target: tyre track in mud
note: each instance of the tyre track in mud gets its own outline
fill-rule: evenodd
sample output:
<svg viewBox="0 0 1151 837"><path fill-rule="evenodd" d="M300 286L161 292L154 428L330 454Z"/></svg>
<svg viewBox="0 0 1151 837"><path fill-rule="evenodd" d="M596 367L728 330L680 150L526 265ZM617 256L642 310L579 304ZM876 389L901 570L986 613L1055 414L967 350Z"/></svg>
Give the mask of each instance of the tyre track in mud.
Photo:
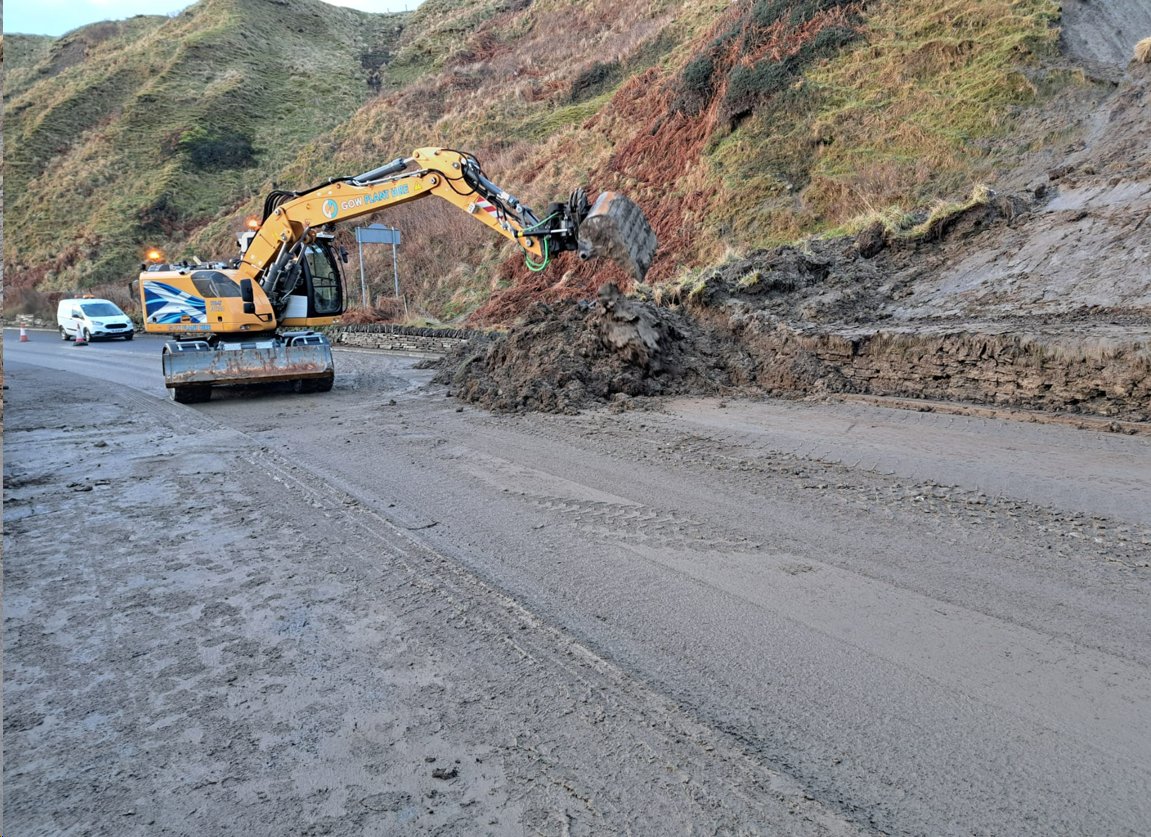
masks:
<svg viewBox="0 0 1151 837"><path fill-rule="evenodd" d="M550 518L556 518L589 537L651 544L666 548L684 547L705 550L729 550L748 546L745 541L730 539L723 530L684 513L657 508L559 478L498 457L486 455L465 447L454 446L445 453L461 471L488 485L495 491L507 491Z"/></svg>
<svg viewBox="0 0 1151 837"><path fill-rule="evenodd" d="M9 427L21 446L6 457L13 518L8 529L8 651L9 713L19 722L8 730L9 825L23 833L112 833L93 823L115 822L115 833L201 833L236 827L332 834L395 832L593 834L643 831L654 821L680 832L850 834L859 830L805 795L796 783L750 759L723 734L709 729L433 547L408 527L214 416L118 389L96 410L71 403L59 421L28 423L29 404L10 406ZM90 444L95 434L149 479L152 525L182 511L188 518L169 540L196 554L188 533L203 524L256 540L230 560L152 558L160 567L141 570L141 557L121 554L96 538L94 554L77 555L74 568L54 561L51 572L102 578L98 593L114 603L138 601L116 587L129 576L144 598L114 615L122 648L101 646L102 616L76 613L71 599L50 600L62 579L30 579L46 549L27 504L58 507L48 519L67 520L68 493L43 491L54 478L30 460L37 445ZM146 686L119 685L97 700L76 677L59 677L60 654L48 653L64 636L77 652ZM117 440L117 426L157 440L145 453ZM159 474L178 462L180 485L164 498ZM57 608L56 623L44 632L28 616L45 607ZM202 730L203 751L174 732L185 727ZM164 636L174 628L196 638L196 650ZM63 586L86 599L83 577ZM75 781L81 775L100 778L86 790ZM215 577L203 584L195 575L197 565ZM18 371L12 378L22 390L28 382ZM442 765L449 779L429 778ZM132 636L146 622L148 637ZM85 411L93 421L73 423Z"/></svg>
<svg viewBox="0 0 1151 837"><path fill-rule="evenodd" d="M770 495L761 496L764 483L782 481L789 497L801 498L811 514L848 517L862 513L882 515L895 528L929 526L975 527L992 530L996 537L1012 539L1043 537L1042 547L1061 559L1089 559L1135 571L1151 567L1151 526L1142 523L1142 507L1133 522L1126 514L1110 517L1045 506L1004 493L988 493L980 488L898 476L881 463L883 457L862 455L847 464L825 447L798 445L791 449L738 432L685 427L679 416L645 413L640 416L585 417L570 419L517 420L517 432L561 443L581 434L581 428L591 428L578 445L603 456L623 461L659 459L698 476L719 476L736 493L751 498L749 505L769 501ZM744 548L753 538L718 538L712 544ZM658 521L659 510L647 510L643 520ZM725 532L740 528L731 521L723 521ZM1134 483L1128 491L1137 494L1143 487ZM503 421L493 418L489 426L498 427ZM665 512L668 520L675 521L674 513ZM712 527L720 525L718 519L710 518ZM1130 449L1135 455L1146 444ZM1125 513L1131 506L1117 503ZM636 444L644 430L648 436Z"/></svg>
<svg viewBox="0 0 1151 837"><path fill-rule="evenodd" d="M435 389L427 394L340 411L350 426L343 439L320 439L305 428L303 411L285 410L279 431L313 456L352 442L360 468L332 460L319 467L327 481L380 504L455 560L675 703L702 724L730 735L759 763L796 778L807 793L865 826L891 833L947 832L949 822L976 829L1042 832L1044 822L1141 822L1148 771L1144 740L1130 738L1131 706L1148 703L1146 528L1128 515L1106 518L910 474L886 474L882 454L841 463L834 449L773 449L773 442L729 427L706 428L669 410L558 416L492 416L446 403ZM927 417L905 414L909 462L929 449ZM1010 439L1014 426L985 421L981 433ZM388 480L375 485L361 473L368 462Z"/></svg>
<svg viewBox="0 0 1151 837"><path fill-rule="evenodd" d="M818 827L843 827L843 820L888 833L947 833L955 829L1035 833L1130 827L1144 818L1148 767L1145 739L1130 734L1148 700L1145 545L1131 516L1108 519L884 470L882 457L843 461L836 450L776 448L770 438L665 412L597 413L576 416L489 416L405 387L377 394L371 358L365 355L330 397L222 400L194 411L215 425L241 426L287 484L317 486L314 497L337 521L383 520L405 537L431 550L380 590L396 591L404 619L428 618L450 636L407 628L428 649L444 644L459 674L495 644L522 660L522 679L485 687L498 709L439 683L430 695L461 718L452 729L524 730L524 734L469 743L488 762L499 752L507 787L529 788L525 796L488 808L544 833L643 829L619 784L660 764L654 810L728 831L768 831L742 778L770 798L782 782L787 800L814 796ZM560 634L543 647L565 664L564 641L590 653L701 736L667 733L601 681L561 687L514 620L493 617L481 602L504 598ZM430 602L408 589L426 574L475 579L479 612L460 607L469 597L448 584L450 603ZM694 760L718 742L737 767ZM680 761L692 778L673 796ZM901 422L914 435L925 419L908 414ZM592 710L570 696L590 696ZM994 439L996 422L980 425Z"/></svg>
<svg viewBox="0 0 1151 837"><path fill-rule="evenodd" d="M700 820L717 833L743 830L763 815L763 806L786 804L799 820L785 825L787 829L855 833L855 828L815 805L792 780L750 760L724 736L689 719L680 710L559 629L542 621L519 601L482 580L455 561L431 548L410 530L370 510L349 511L347 507L359 507L360 499L325 482L310 470L287 463L261 460L260 466L282 484L309 494L316 505L334 504L346 522L387 547L415 587L448 600L449 620L464 628L483 646L503 645L530 667L548 669L543 695L529 693L519 695L532 714L548 715L548 704L565 690L576 705L560 714L583 713L587 723L608 728L603 735L618 742L608 746L610 756L640 757L641 761L662 766L670 776L657 783L657 792L677 796L678 786L692 786L684 796L705 814ZM652 809L636 801L636 775L625 766L589 771L591 765L570 763L573 751L588 746L587 733L555 728L555 719L539 718L513 740L518 763L510 778L520 789L519 798L536 797L535 816L528 817L531 827L553 833L586 828L587 824L564 810L574 799L584 802L587 814L603 818L610 831L643 830L656 820L666 824L677 818L672 811L654 817ZM734 816L723 811L737 801L742 813Z"/></svg>
<svg viewBox="0 0 1151 837"><path fill-rule="evenodd" d="M770 507L778 495L763 488L780 484L790 501L798 504L806 517L834 527L837 523L850 531L871 518L894 532L923 530L943 542L961 543L965 548L1005 552L1004 545L1026 544L1009 556L1012 565L1042 589L1044 575L1060 576L1074 564L1082 590L1105 600L1119 578L1147 578L1151 569L1151 526L1125 516L1109 517L1050 507L968 486L914 479L892 473L880 457L862 455L847 464L825 447L802 444L790 449L746 433L685 425L680 415L646 412L639 414L517 421L517 430L559 444L581 435L580 447L623 462L650 459L673 462L676 470L700 479L721 479L724 489L745 498L747 508ZM1050 614L1016 603L996 605L1001 596L980 594L970 570L932 567L886 549L882 561L851 553L845 545L842 557L824 554L823 563L1034 629L1050 631ZM694 542L696 548L734 551L758 549L773 539L733 514L724 520L721 513L708 518L710 531L726 531L729 536ZM1105 620L1062 635L1098 650L1146 662L1146 654L1132 654L1131 646L1107 641L1110 631ZM658 544L642 527L632 533L622 524L612 534ZM572 523L588 536L599 533L576 516ZM681 538L667 543L692 548L692 542ZM638 456L634 450L639 435L646 434ZM661 511L648 510L646 522ZM489 420L494 429L503 420ZM1130 504L1116 503L1125 512ZM1130 609L1127 619L1139 615Z"/></svg>

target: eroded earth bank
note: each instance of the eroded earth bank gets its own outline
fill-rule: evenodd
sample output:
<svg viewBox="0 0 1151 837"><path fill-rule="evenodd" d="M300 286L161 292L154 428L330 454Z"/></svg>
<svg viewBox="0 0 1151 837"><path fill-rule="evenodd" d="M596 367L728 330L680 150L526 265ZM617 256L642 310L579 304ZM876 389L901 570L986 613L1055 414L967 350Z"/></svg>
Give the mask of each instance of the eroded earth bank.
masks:
<svg viewBox="0 0 1151 837"><path fill-rule="evenodd" d="M977 189L968 203L907 218L902 231L877 223L852 238L830 239L750 254L674 287L639 288L626 299L605 288L598 299L537 305L505 335L478 339L450 362L440 377L461 397L493 409L570 411L595 403L646 395L762 393L799 396L840 393L947 400L1145 421L1151 418L1151 150L1146 133L1151 110L1151 65L1129 64L1113 55L1111 64L1090 63L1106 83L1071 92L1031 119L1013 141L1059 133L1069 136L1061 151L1039 154L993 189ZM1092 114L1068 127L1067 112Z"/></svg>

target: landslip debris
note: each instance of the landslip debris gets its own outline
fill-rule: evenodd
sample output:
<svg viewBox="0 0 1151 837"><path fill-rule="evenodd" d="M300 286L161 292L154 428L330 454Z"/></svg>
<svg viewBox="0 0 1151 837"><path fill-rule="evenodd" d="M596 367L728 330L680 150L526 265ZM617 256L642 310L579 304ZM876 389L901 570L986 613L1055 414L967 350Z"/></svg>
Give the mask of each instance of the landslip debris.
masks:
<svg viewBox="0 0 1151 837"><path fill-rule="evenodd" d="M1024 200L1002 199L966 208L931 225L928 235L911 240L888 240L875 229L866 236L825 240L755 252L677 286L639 287L630 297L608 283L593 300L535 304L507 333L477 336L445 358L436 379L460 399L496 411L576 412L599 404L622 410L639 405L638 398L676 395L819 396L831 393L859 393L970 402L1090 414L1140 421L1151 419L1151 356L1141 344L1119 341L1100 350L1074 336L1103 317L1113 326L1125 316L1121 310L1069 312L1059 317L1053 332L1047 319L1024 317L979 324L966 318L907 320L899 313L915 286L945 265L956 247L965 247L996 227L1023 223L1033 209Z"/></svg>
<svg viewBox="0 0 1151 837"><path fill-rule="evenodd" d="M596 300L534 305L508 334L478 337L446 358L436 381L448 384L459 398L499 411L575 412L594 403L612 401L623 403L634 397L722 391L747 382L730 370L741 365L722 355L726 352L739 348L681 311L624 296L614 284L603 286Z"/></svg>

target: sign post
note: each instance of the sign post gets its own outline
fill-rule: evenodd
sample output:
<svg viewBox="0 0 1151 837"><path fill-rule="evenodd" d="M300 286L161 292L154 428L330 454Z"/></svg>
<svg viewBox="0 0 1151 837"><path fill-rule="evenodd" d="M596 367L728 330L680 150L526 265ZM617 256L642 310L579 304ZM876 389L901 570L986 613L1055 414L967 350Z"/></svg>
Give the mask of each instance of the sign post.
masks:
<svg viewBox="0 0 1151 837"><path fill-rule="evenodd" d="M362 243L359 237L360 230L356 229L359 260L359 271L361 284L362 300L362 306L367 309L367 295Z"/></svg>
<svg viewBox="0 0 1151 837"><path fill-rule="evenodd" d="M397 249L401 239L400 230L380 224L374 224L362 227L356 227L355 232L359 253L361 286L363 305L367 307L367 295L363 256L363 244L367 243L392 244L392 250L395 296L399 298L398 264Z"/></svg>

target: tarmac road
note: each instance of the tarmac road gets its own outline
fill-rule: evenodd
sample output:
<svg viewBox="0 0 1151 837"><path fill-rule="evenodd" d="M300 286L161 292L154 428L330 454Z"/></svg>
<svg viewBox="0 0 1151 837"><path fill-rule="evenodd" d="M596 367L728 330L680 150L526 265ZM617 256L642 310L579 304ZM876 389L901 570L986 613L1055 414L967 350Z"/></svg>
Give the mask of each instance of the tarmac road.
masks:
<svg viewBox="0 0 1151 837"><path fill-rule="evenodd" d="M1151 438L840 403L677 401L619 414L493 416L456 404L408 359L340 351L332 394L245 393L191 408L164 402L158 358L134 344L17 343L6 332L5 551L6 798L13 833L86 833L79 823L114 823L116 833L217 833L233 822L264 834L304 825L315 833L646 833L1139 834L1151 832ZM61 450L96 459L112 476L94 490L69 489ZM109 684L111 707L93 705L92 680L100 672L133 673L132 687ZM76 554L75 509L107 523ZM447 764L458 774L438 780L429 772Z"/></svg>

